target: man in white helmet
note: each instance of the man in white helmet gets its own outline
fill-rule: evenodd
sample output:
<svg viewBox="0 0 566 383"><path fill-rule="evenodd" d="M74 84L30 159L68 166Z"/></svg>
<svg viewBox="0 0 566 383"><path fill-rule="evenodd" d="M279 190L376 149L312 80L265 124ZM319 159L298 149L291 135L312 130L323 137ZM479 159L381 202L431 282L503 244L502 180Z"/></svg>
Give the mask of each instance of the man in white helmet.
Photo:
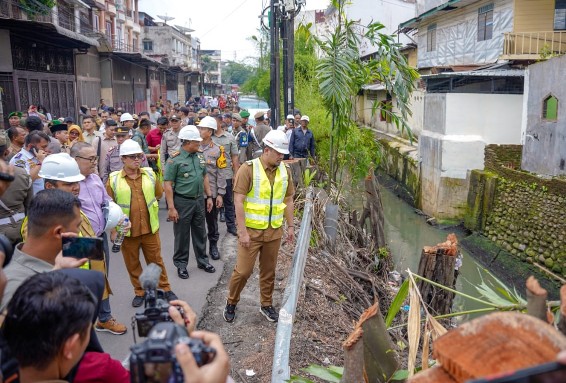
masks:
<svg viewBox="0 0 566 383"><path fill-rule="evenodd" d="M200 143L202 139L199 132L195 126L189 125L181 129L178 136L181 142L181 152L172 156L167 160L164 175L164 185L168 207L168 219L174 222L174 248L173 263L177 268L178 276L183 279L189 279L189 274L187 270L190 248L190 240L193 239L193 247L198 267L208 273L214 273L215 269L209 262L206 250L205 203L207 212L213 209L213 198L210 187L205 158L199 151Z"/></svg>
<svg viewBox="0 0 566 383"><path fill-rule="evenodd" d="M259 276L261 303L260 311L270 322L278 321L278 314L272 304L272 297L277 259L283 233L283 221L287 220L287 242L294 242L293 203L294 186L289 168L282 161L284 155L289 153L287 137L283 131L271 130L263 139L264 146L262 155L258 158L245 162L239 169L234 182L234 201L238 233L238 248L237 261L229 283L229 292L223 316L226 321L232 323L235 318L235 309L241 293L253 271L256 259L259 255Z"/></svg>
<svg viewBox="0 0 566 383"><path fill-rule="evenodd" d="M122 170L111 173L106 184L107 192L122 209L125 215L130 219L131 229L126 235L121 246L122 255L134 290L133 307L139 307L144 303L145 291L140 282L139 278L143 270L138 256L141 248L146 264L154 263L161 268L161 273L158 288L165 291L165 298L169 301L176 300L177 296L171 291L166 270L161 254L161 244L159 234L158 200L163 195L163 189L151 167L140 167L144 157L143 151L137 142L128 138L120 147L120 155L124 165Z"/></svg>
<svg viewBox="0 0 566 383"><path fill-rule="evenodd" d="M208 179L213 200L213 206L211 210L206 212L207 233L209 244L209 255L214 260L220 259L220 256L217 245L220 236L218 226L218 216L220 209L223 205L223 200L226 193L227 182L223 171L228 165L227 155L222 147L215 143L212 138L217 129L217 122L215 118L206 115L199 123L198 128L202 140L200 144L200 151L205 159L207 170Z"/></svg>
<svg viewBox="0 0 566 383"><path fill-rule="evenodd" d="M44 179L45 189L57 189L71 193L78 198L80 193L80 182L86 178L82 174L76 161L66 153L48 155L44 161L39 176ZM103 295L103 300L100 305L99 318L107 321L112 318L111 310L109 300L109 296L112 292L107 277L107 268L104 261L89 260L90 269L98 271L104 274L105 278L105 289ZM80 212L81 218L81 222L79 228L79 236L84 237L97 237L88 217L81 208ZM22 225L22 235L24 242L27 237L27 216ZM121 332L122 328L116 327Z"/></svg>

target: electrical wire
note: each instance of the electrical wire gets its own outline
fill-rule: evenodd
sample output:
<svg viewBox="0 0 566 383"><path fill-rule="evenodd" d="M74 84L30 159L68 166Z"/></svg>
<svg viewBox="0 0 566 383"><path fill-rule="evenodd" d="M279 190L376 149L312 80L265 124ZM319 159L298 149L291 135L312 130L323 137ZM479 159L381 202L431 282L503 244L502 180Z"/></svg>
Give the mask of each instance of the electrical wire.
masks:
<svg viewBox="0 0 566 383"><path fill-rule="evenodd" d="M244 0L243 2L234 9L219 22L215 22L217 23L210 29L198 38L202 38L201 39L209 33L220 26L223 26L222 22L232 15L246 3L248 2L248 0Z"/></svg>

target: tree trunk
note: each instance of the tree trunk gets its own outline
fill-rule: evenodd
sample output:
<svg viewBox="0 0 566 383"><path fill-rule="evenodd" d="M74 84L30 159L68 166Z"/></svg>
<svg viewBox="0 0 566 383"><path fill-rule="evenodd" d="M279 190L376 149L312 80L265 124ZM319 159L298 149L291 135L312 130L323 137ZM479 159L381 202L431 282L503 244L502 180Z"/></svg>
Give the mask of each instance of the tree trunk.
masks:
<svg viewBox="0 0 566 383"><path fill-rule="evenodd" d="M286 160L285 163L289 166L291 175L292 175L293 181L296 188L300 188L304 187L303 174L306 168L306 159L300 159Z"/></svg>
<svg viewBox="0 0 566 383"><path fill-rule="evenodd" d="M371 235L376 247L381 248L386 246L384 223L383 207L379 188L379 184L372 170L366 178L365 181L365 187L366 203L360 221L360 226L364 228L366 220L369 216L371 228Z"/></svg>

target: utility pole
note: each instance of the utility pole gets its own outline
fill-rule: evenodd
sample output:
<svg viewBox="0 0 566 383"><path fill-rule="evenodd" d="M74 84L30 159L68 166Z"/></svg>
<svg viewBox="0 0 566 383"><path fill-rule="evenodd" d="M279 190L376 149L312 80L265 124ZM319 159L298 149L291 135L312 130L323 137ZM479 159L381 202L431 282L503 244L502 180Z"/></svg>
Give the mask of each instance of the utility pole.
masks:
<svg viewBox="0 0 566 383"><path fill-rule="evenodd" d="M280 112L280 77L279 44L279 28L278 5L277 0L271 0L269 19L271 56L270 65L270 105L272 126L276 127L279 126Z"/></svg>
<svg viewBox="0 0 566 383"><path fill-rule="evenodd" d="M294 17L289 16L282 21L281 30L282 28L283 53L284 97L284 115L294 114Z"/></svg>

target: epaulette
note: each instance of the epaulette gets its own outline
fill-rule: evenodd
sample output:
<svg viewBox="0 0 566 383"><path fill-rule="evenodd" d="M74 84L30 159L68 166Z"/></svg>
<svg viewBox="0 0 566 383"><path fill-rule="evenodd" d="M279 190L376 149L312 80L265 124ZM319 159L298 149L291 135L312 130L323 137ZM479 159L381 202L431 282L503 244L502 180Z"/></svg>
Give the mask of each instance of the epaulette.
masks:
<svg viewBox="0 0 566 383"><path fill-rule="evenodd" d="M180 151L175 151L174 153L170 155L170 158L174 158L178 156L180 153Z"/></svg>
<svg viewBox="0 0 566 383"><path fill-rule="evenodd" d="M250 160L246 161L247 164L251 166L253 165L253 160Z"/></svg>
<svg viewBox="0 0 566 383"><path fill-rule="evenodd" d="M288 168L290 168L290 165L288 163L284 163L284 165Z"/></svg>

